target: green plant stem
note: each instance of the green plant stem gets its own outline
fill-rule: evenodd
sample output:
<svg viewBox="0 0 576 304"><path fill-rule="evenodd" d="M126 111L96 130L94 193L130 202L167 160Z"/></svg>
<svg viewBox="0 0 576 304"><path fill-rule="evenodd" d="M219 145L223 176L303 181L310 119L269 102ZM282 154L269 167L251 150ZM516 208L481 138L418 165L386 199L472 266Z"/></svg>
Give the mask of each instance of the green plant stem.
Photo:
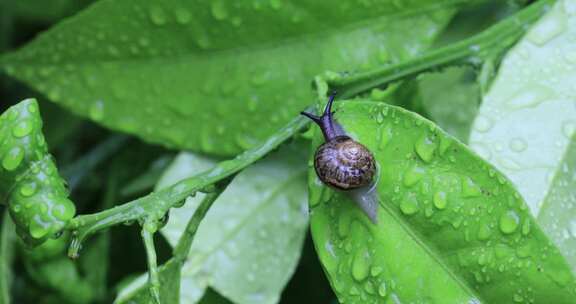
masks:
<svg viewBox="0 0 576 304"><path fill-rule="evenodd" d="M71 243L68 254L72 258L77 257L82 241L88 236L96 232L121 223L129 223L147 218L151 214L165 214L171 208L176 206L188 196L232 175L261 158L300 130L309 123L308 119L298 116L261 144L239 155L233 159L221 162L212 169L190 178L185 179L171 186L125 204L93 214L77 216L69 222L67 229L73 230L74 237Z"/></svg>
<svg viewBox="0 0 576 304"><path fill-rule="evenodd" d="M227 183L218 186L215 192L208 193L196 210L188 222L186 227L177 244L174 249L173 254L173 259L179 262L184 262L188 255L197 230L202 220L211 206L224 190L229 183Z"/></svg>
<svg viewBox="0 0 576 304"><path fill-rule="evenodd" d="M335 90L339 92L339 98L349 98L374 88L383 86L392 82L415 76L421 73L434 70L453 65L480 65L485 61L499 56L513 45L528 30L529 26L540 18L553 4L555 0L540 0L478 34L470 38L433 50L424 53L418 57L396 64L378 67L369 71L350 75L342 75L331 72L324 76L330 90Z"/></svg>
<svg viewBox="0 0 576 304"><path fill-rule="evenodd" d="M147 259L149 272L149 276L148 280L150 293L156 304L160 304L160 283L157 264L157 257L154 245L153 235L157 230L157 224L155 218L148 218L144 224L141 231L141 235L143 239L147 255Z"/></svg>

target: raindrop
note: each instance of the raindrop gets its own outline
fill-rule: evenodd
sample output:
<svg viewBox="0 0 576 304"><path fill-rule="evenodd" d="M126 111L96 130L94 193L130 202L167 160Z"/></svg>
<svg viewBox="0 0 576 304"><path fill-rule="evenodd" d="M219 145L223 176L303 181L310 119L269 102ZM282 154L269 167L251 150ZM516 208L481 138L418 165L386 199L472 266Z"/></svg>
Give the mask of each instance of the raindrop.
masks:
<svg viewBox="0 0 576 304"><path fill-rule="evenodd" d="M443 191L439 191L434 194L433 201L434 206L439 209L445 209L447 205L447 196L445 192Z"/></svg>
<svg viewBox="0 0 576 304"><path fill-rule="evenodd" d="M527 149L527 144L525 140L521 138L512 138L514 139L510 140L509 146L512 151L517 152L521 152Z"/></svg>
<svg viewBox="0 0 576 304"><path fill-rule="evenodd" d="M463 197L476 197L480 195L481 195L481 190L470 177L466 177L462 179L462 193Z"/></svg>
<svg viewBox="0 0 576 304"><path fill-rule="evenodd" d="M228 16L228 12L226 8L225 3L222 1L216 1L212 3L211 10L213 17L217 20L223 20L227 18Z"/></svg>
<svg viewBox="0 0 576 304"><path fill-rule="evenodd" d="M505 234L510 234L515 232L519 224L520 220L519 216L513 210L509 210L501 215L499 222L499 226L501 231Z"/></svg>
<svg viewBox="0 0 576 304"><path fill-rule="evenodd" d="M154 25L162 25L166 24L167 21L166 14L162 8L158 7L153 7L150 11L150 19Z"/></svg>
<svg viewBox="0 0 576 304"><path fill-rule="evenodd" d="M98 100L91 105L89 109L89 115L93 120L98 121L102 119L104 115L104 104L102 100Z"/></svg>
<svg viewBox="0 0 576 304"><path fill-rule="evenodd" d="M424 135L420 140L416 142L415 147L416 152L420 157L422 160L426 162L430 162L432 159L437 145L435 141L429 138L428 136Z"/></svg>
<svg viewBox="0 0 576 304"><path fill-rule="evenodd" d="M352 275L355 280L361 281L368 277L369 272L371 264L371 258L369 254L366 250L359 250L356 254L353 260L352 265Z"/></svg>
<svg viewBox="0 0 576 304"><path fill-rule="evenodd" d="M414 185L420 181L424 176L425 172L423 168L417 166L413 166L412 168L405 172L404 179L403 178L404 184L405 186L409 187Z"/></svg>
<svg viewBox="0 0 576 304"><path fill-rule="evenodd" d="M492 128L493 122L488 118L486 116L480 115L476 120L474 126L475 130L479 132L486 132L490 130Z"/></svg>
<svg viewBox="0 0 576 304"><path fill-rule="evenodd" d="M379 286L378 290L378 294L382 297L385 297L387 294L387 287L385 282L383 280Z"/></svg>
<svg viewBox="0 0 576 304"><path fill-rule="evenodd" d="M29 135L32 129L32 123L28 120L24 120L20 122L12 129L12 135L18 138L21 138L26 136Z"/></svg>
<svg viewBox="0 0 576 304"><path fill-rule="evenodd" d="M542 19L539 24L529 32L528 37L529 40L538 45L541 46L545 44L549 41L561 34L565 30L566 26L566 19L564 14L551 14Z"/></svg>
<svg viewBox="0 0 576 304"><path fill-rule="evenodd" d="M20 188L20 194L26 197L30 197L31 196L35 193L37 188L37 184L34 182L30 182L28 183L24 183Z"/></svg>
<svg viewBox="0 0 576 304"><path fill-rule="evenodd" d="M566 121L565 120L562 124L562 131L565 136L569 139L571 139L571 138L574 133L576 129L576 124L574 121L570 120Z"/></svg>
<svg viewBox="0 0 576 304"><path fill-rule="evenodd" d="M2 166L5 170L10 171L14 170L19 166L22 161L24 157L24 153L23 149L17 146L15 147L14 147L3 157L2 162Z"/></svg>
<svg viewBox="0 0 576 304"><path fill-rule="evenodd" d="M511 98L507 101L507 105L514 109L533 107L539 104L545 100L550 97L551 93L550 89L546 87L542 86L534 86L527 89L524 88Z"/></svg>
<svg viewBox="0 0 576 304"><path fill-rule="evenodd" d="M191 20L192 16L188 10L184 9L179 9L175 11L176 22L182 25L188 24Z"/></svg>
<svg viewBox="0 0 576 304"><path fill-rule="evenodd" d="M410 195L401 201L400 206L400 208L403 213L407 215L411 215L417 213L419 209L419 205L417 200L415 196L414 195Z"/></svg>

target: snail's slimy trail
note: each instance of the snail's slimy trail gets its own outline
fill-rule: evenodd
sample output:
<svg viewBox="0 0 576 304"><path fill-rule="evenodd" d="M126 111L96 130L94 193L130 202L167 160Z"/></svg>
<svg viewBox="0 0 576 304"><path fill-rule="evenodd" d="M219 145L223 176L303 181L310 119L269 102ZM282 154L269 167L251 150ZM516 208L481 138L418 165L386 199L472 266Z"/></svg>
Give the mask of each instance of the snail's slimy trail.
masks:
<svg viewBox="0 0 576 304"><path fill-rule="evenodd" d="M350 196L353 200L362 210L369 218L376 225L378 221L378 209L379 201L378 194L376 190L376 185L375 183L367 187L352 190L348 192Z"/></svg>

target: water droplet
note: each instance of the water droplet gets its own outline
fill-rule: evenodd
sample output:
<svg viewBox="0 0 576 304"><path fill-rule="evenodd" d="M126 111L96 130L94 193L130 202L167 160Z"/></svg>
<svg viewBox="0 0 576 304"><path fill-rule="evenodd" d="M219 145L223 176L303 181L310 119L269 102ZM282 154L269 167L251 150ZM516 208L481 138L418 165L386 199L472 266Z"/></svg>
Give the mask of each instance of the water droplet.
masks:
<svg viewBox="0 0 576 304"><path fill-rule="evenodd" d="M228 16L228 12L224 2L222 1L216 1L212 3L211 10L213 17L217 20L223 20L227 18Z"/></svg>
<svg viewBox="0 0 576 304"><path fill-rule="evenodd" d="M25 183L20 187L20 191L21 195L26 196L24 197L29 197L36 193L37 185L35 182L28 182L30 183Z"/></svg>
<svg viewBox="0 0 576 304"><path fill-rule="evenodd" d="M569 139L571 139L571 138L574 133L576 129L576 122L575 122L571 120L567 120L569 121L564 121L562 124L562 131L565 136Z"/></svg>
<svg viewBox="0 0 576 304"><path fill-rule="evenodd" d="M514 139L510 140L509 145L510 149L515 152L521 152L527 149L527 144L525 140L521 138L512 138Z"/></svg>
<svg viewBox="0 0 576 304"><path fill-rule="evenodd" d="M104 104L102 100L98 100L91 105L89 109L89 117L96 121L100 121L104 116Z"/></svg>
<svg viewBox="0 0 576 304"><path fill-rule="evenodd" d="M476 120L474 124L474 129L479 132L485 132L489 131L492 127L493 123L488 117L481 115L479 115Z"/></svg>
<svg viewBox="0 0 576 304"><path fill-rule="evenodd" d="M482 224L484 225L480 225L477 235L478 239L482 241L485 240L489 239L490 236L492 232L490 226L486 224Z"/></svg>
<svg viewBox="0 0 576 304"><path fill-rule="evenodd" d="M434 155L434 152L437 146L436 142L428 137L428 136L425 135L422 137L416 142L415 147L416 152L420 157L423 161L427 162L431 161Z"/></svg>
<svg viewBox="0 0 576 304"><path fill-rule="evenodd" d="M282 4L281 1L282 0L270 0L270 4L272 8L276 10L280 9Z"/></svg>
<svg viewBox="0 0 576 304"><path fill-rule="evenodd" d="M188 24L191 21L192 17L191 13L188 10L184 9L179 9L175 11L176 22L182 25Z"/></svg>
<svg viewBox="0 0 576 304"><path fill-rule="evenodd" d="M512 210L509 210L501 215L499 223L500 230L505 234L510 234L515 232L519 224L520 220L519 216Z"/></svg>
<svg viewBox="0 0 576 304"><path fill-rule="evenodd" d="M463 197L477 197L477 196L481 195L481 190L470 177L466 177L462 179L462 193Z"/></svg>
<svg viewBox="0 0 576 304"><path fill-rule="evenodd" d="M530 31L527 36L529 40L538 45L541 46L545 44L549 41L561 34L566 28L566 19L564 14L549 14L540 20L539 24Z"/></svg>
<svg viewBox="0 0 576 304"><path fill-rule="evenodd" d="M419 209L419 205L415 195L410 194L412 195L409 195L401 201L400 206L401 211L405 214L407 215L411 215L417 213Z"/></svg>
<svg viewBox="0 0 576 304"><path fill-rule="evenodd" d="M352 275L355 280L360 281L364 280L368 276L371 264L371 258L369 254L366 250L359 250L356 254L353 259L352 268Z"/></svg>
<svg viewBox="0 0 576 304"><path fill-rule="evenodd" d="M540 85L541 86L533 86L529 88L523 88L507 101L508 106L514 109L533 107L539 104L550 97L552 95L552 91L548 88Z"/></svg>
<svg viewBox="0 0 576 304"><path fill-rule="evenodd" d="M3 157L2 162L2 166L5 170L10 171L14 170L19 166L22 161L24 157L24 153L23 149L17 146L15 147L14 147Z"/></svg>
<svg viewBox="0 0 576 304"><path fill-rule="evenodd" d="M404 176L404 185L408 187L412 186L419 182L424 176L425 172L424 169L415 165L411 169L407 170Z"/></svg>
<svg viewBox="0 0 576 304"><path fill-rule="evenodd" d="M29 228L30 234L33 238L38 239L40 239L47 235L49 231L48 232L48 227L49 225L43 221L42 220L39 215L37 215L31 220Z"/></svg>
<svg viewBox="0 0 576 304"><path fill-rule="evenodd" d="M433 199L433 203L435 207L441 210L447 207L447 196L445 192L443 191L439 191L435 193Z"/></svg>
<svg viewBox="0 0 576 304"><path fill-rule="evenodd" d="M387 293L387 287L385 282L383 280L379 286L378 290L378 294L382 297L386 297Z"/></svg>
<svg viewBox="0 0 576 304"><path fill-rule="evenodd" d="M24 137L30 134L30 133L32 129L32 123L28 120L24 120L20 122L12 129L12 133L15 137L20 138Z"/></svg>
<svg viewBox="0 0 576 304"><path fill-rule="evenodd" d="M162 8L158 7L152 7L150 11L150 19L154 25L162 25L166 24L167 20L166 14L164 10Z"/></svg>
<svg viewBox="0 0 576 304"><path fill-rule="evenodd" d="M382 268L384 267L379 266L375 266L371 268L370 272L371 276L375 277L382 273L384 269Z"/></svg>

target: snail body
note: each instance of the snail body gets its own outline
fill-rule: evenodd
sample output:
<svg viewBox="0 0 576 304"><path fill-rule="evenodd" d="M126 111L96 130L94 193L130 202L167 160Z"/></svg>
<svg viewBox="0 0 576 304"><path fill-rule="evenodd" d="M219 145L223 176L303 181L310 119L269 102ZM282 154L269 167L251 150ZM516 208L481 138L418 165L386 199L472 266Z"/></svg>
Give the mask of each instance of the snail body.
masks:
<svg viewBox="0 0 576 304"><path fill-rule="evenodd" d="M347 192L375 224L376 223L377 213L377 201L373 179L376 174L376 162L374 156L365 146L346 135L340 126L334 121L331 110L335 95L331 95L329 100L322 116L318 116L305 112L300 113L319 125L326 141L316 150L314 158L314 167L317 175L323 183L335 189Z"/></svg>

